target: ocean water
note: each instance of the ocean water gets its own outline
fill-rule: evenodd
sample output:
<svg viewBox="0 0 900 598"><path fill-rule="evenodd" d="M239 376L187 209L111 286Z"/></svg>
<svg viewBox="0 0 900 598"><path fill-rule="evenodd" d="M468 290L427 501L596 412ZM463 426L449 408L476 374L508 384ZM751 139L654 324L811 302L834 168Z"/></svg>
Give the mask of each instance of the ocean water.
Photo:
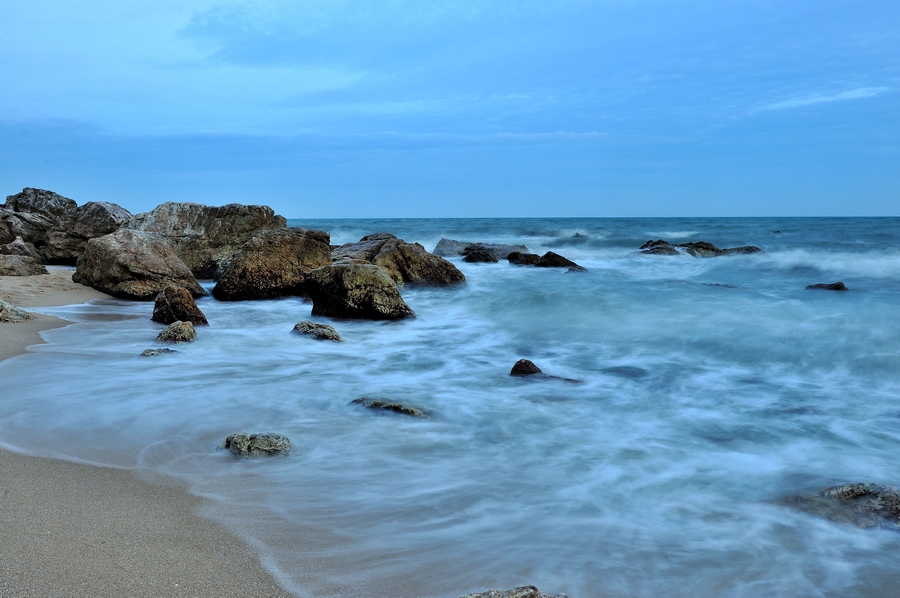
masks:
<svg viewBox="0 0 900 598"><path fill-rule="evenodd" d="M900 486L900 219L659 219L291 220L290 224L329 231L335 244L354 241L371 232L387 231L431 249L441 237L471 241L525 243L533 253L555 250L589 269L585 272L453 261L467 275L467 285L450 289L405 287L401 293L418 317L400 322L349 322L310 317L311 305L300 298L234 303L199 300L211 324L175 354L145 358L161 326L150 321L152 304L113 300L42 310L78 323L45 333L48 343L1 364L0 442L30 452L138 469L148 475L174 476L211 501L207 515L223 522L258 549L266 566L297 596L453 597L473 591L527 584L572 597L895 595L900 583L900 534L836 523L785 507L781 499L853 480ZM283 432L295 442L295 454L284 459L236 460L219 448L229 432ZM675 242L704 240L722 247L757 244L766 254L705 259L635 254L640 244L659 237ZM349 404L359 396L388 397L433 411L430 421L378 414ZM304 318L334 324L345 343L316 342L289 333ZM529 358L547 373L583 381L515 379L507 374L519 358ZM805 285L843 281L851 292L807 291Z"/></svg>

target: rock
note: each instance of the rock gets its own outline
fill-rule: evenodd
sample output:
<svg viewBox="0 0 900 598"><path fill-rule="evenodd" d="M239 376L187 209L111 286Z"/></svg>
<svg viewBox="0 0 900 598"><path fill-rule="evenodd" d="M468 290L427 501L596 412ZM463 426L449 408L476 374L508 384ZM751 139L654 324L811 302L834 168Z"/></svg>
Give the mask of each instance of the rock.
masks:
<svg viewBox="0 0 900 598"><path fill-rule="evenodd" d="M36 275L47 274L47 269L43 264L31 257L19 255L0 255L0 276L32 276Z"/></svg>
<svg viewBox="0 0 900 598"><path fill-rule="evenodd" d="M496 263L500 261L488 252L484 250L479 249L467 253L462 261L469 263Z"/></svg>
<svg viewBox="0 0 900 598"><path fill-rule="evenodd" d="M641 253L652 255L677 255L681 253L671 243L661 239L656 241L649 241L640 247Z"/></svg>
<svg viewBox="0 0 900 598"><path fill-rule="evenodd" d="M824 283L815 284L806 286L805 289L810 290L818 290L841 291L848 291L848 289L843 282L835 282L826 284Z"/></svg>
<svg viewBox="0 0 900 598"><path fill-rule="evenodd" d="M509 263L517 265L535 265L540 260L540 256L536 254L514 251L507 255L507 259Z"/></svg>
<svg viewBox="0 0 900 598"><path fill-rule="evenodd" d="M221 276L212 292L216 299L230 301L264 299L303 294L302 285L307 274L315 269L332 263L329 234L322 231L297 228L263 231L250 238Z"/></svg>
<svg viewBox="0 0 900 598"><path fill-rule="evenodd" d="M583 271L586 269L567 258L548 250L534 265L537 267L564 267L569 269L569 271Z"/></svg>
<svg viewBox="0 0 900 598"><path fill-rule="evenodd" d="M375 398L361 397L351 401L351 404L361 405L367 408L371 409L388 411L419 418L430 418L430 415L425 411L419 408L392 401L393 400L382 398Z"/></svg>
<svg viewBox="0 0 900 598"><path fill-rule="evenodd" d="M292 452L293 448L290 440L285 435L270 433L259 434L238 433L227 436L223 446L237 456L251 458L267 456L286 455Z"/></svg>
<svg viewBox="0 0 900 598"><path fill-rule="evenodd" d="M381 268L399 285L408 283L426 286L448 286L463 283L467 280L463 273L453 264L441 257L428 253L423 246L417 243L408 243L400 239L393 238L386 241L371 261L375 265Z"/></svg>
<svg viewBox="0 0 900 598"><path fill-rule="evenodd" d="M396 236L390 233L374 233L361 238L359 242L345 244L337 247L332 250L332 259L334 264L343 263L349 263L362 261L371 263L389 240L397 239Z"/></svg>
<svg viewBox="0 0 900 598"><path fill-rule="evenodd" d="M178 351L168 348L159 348L157 349L147 349L142 352L140 356L155 356L165 354L177 353Z"/></svg>
<svg viewBox="0 0 900 598"><path fill-rule="evenodd" d="M446 257L463 255L465 247L470 244L466 242L452 240L445 238L441 238L432 251L434 255L442 256Z"/></svg>
<svg viewBox="0 0 900 598"><path fill-rule="evenodd" d="M307 335L316 340L328 340L338 342L343 342L342 338L332 326L325 324L316 323L308 321L303 321L296 324L292 331L298 334Z"/></svg>
<svg viewBox="0 0 900 598"><path fill-rule="evenodd" d="M394 320L415 316L413 310L404 302L394 281L379 267L367 264L340 264L318 268L307 275L303 288L313 302L312 315L336 318L382 320Z"/></svg>
<svg viewBox="0 0 900 598"><path fill-rule="evenodd" d="M0 322L5 323L16 323L34 319L34 316L7 302L0 299Z"/></svg>
<svg viewBox="0 0 900 598"><path fill-rule="evenodd" d="M89 202L64 214L48 233L46 245L41 250L48 263L58 264L75 265L78 257L83 253L88 240L114 232L123 226L132 216L129 211L116 204L105 202Z"/></svg>
<svg viewBox="0 0 900 598"><path fill-rule="evenodd" d="M900 489L869 483L850 483L823 489L815 495L787 499L785 503L801 510L825 517L834 521L850 523L863 528L885 528L900 532Z"/></svg>
<svg viewBox="0 0 900 598"><path fill-rule="evenodd" d="M542 373L542 370L529 360L525 359L520 359L515 363L510 372L510 376L527 376Z"/></svg>
<svg viewBox="0 0 900 598"><path fill-rule="evenodd" d="M286 218L276 215L269 206L233 204L217 207L213 207L187 202L167 202L146 213L137 214L126 224L129 228L157 233L167 238L173 245L177 254L198 278L217 278L237 254L242 251L245 244L253 236L261 231L286 229Z"/></svg>
<svg viewBox="0 0 900 598"><path fill-rule="evenodd" d="M515 251L526 253L529 249L524 245L516 245L477 243L458 241L442 238L437 244L432 252L434 255L443 256L451 256L466 255L474 251L485 251L490 254L498 261Z"/></svg>
<svg viewBox="0 0 900 598"><path fill-rule="evenodd" d="M726 255L743 255L762 252L761 248L754 246L744 246L724 249L720 249L710 243L702 241L674 245L664 240L660 239L655 241L649 241L640 247L641 253L652 255L677 255L683 253L677 248L682 248L684 252L692 256L705 258L710 257L716 257Z"/></svg>
<svg viewBox="0 0 900 598"><path fill-rule="evenodd" d="M157 340L161 342L170 342L179 343L192 342L196 340L196 332L193 324L189 322L176 321L168 326L158 334Z"/></svg>
<svg viewBox="0 0 900 598"><path fill-rule="evenodd" d="M506 591L490 590L484 592L468 594L459 598L567 598L566 594L560 594L550 595L542 593L534 586L521 586Z"/></svg>
<svg viewBox="0 0 900 598"><path fill-rule="evenodd" d="M16 212L38 214L52 219L63 215L75 209L77 204L74 200L64 197L54 192L33 188L24 188L21 193L8 196L4 207Z"/></svg>
<svg viewBox="0 0 900 598"><path fill-rule="evenodd" d="M151 320L168 325L178 321L190 322L195 325L208 325L207 318L198 307L194 299L188 290L180 287L168 286L156 296Z"/></svg>
<svg viewBox="0 0 900 598"><path fill-rule="evenodd" d="M0 243L5 244L13 242L16 237L22 237L25 242L33 244L40 251L47 241L48 231L65 215L75 209L77 205L75 201L50 191L26 187L21 193L8 196L4 205L0 207Z"/></svg>
<svg viewBox="0 0 900 598"><path fill-rule="evenodd" d="M43 263L43 258L32 243L27 243L20 236L16 236L14 241L0 246L0 254L7 255L16 255L26 257L30 257L39 263Z"/></svg>
<svg viewBox="0 0 900 598"><path fill-rule="evenodd" d="M177 256L168 241L153 233L125 229L121 229L113 233L89 240L84 253L78 260L73 280L119 298L145 300L152 300L169 285L186 288L194 297L205 296L206 292L198 283L188 268Z"/></svg>
<svg viewBox="0 0 900 598"><path fill-rule="evenodd" d="M729 248L721 250L719 255L744 255L758 253L763 253L762 249L756 246L739 246L741 247Z"/></svg>

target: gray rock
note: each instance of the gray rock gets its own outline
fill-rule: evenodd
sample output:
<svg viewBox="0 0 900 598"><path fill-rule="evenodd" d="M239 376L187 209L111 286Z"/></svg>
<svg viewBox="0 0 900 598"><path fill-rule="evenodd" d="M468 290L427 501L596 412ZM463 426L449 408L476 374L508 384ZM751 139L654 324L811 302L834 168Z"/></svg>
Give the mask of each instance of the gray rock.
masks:
<svg viewBox="0 0 900 598"><path fill-rule="evenodd" d="M847 291L849 290L843 282L835 282L833 283L822 283L810 285L806 286L805 289L810 290L818 290L841 291Z"/></svg>
<svg viewBox="0 0 900 598"><path fill-rule="evenodd" d="M89 202L65 213L48 232L46 245L41 250L48 263L75 265L79 256L84 252L87 241L114 232L123 226L132 216L129 211L116 204L105 202Z"/></svg>
<svg viewBox="0 0 900 598"><path fill-rule="evenodd" d="M146 213L137 214L126 224L128 228L157 233L167 238L173 245L177 254L198 278L216 278L243 248L245 243L254 235L265 230L286 229L286 218L275 214L269 206L230 204L219 207L212 207L194 203L167 202Z"/></svg>
<svg viewBox="0 0 900 598"><path fill-rule="evenodd" d="M189 322L176 321L168 326L158 334L157 340L161 342L166 342L181 343L192 342L196 340L196 331L193 324Z"/></svg>
<svg viewBox="0 0 900 598"><path fill-rule="evenodd" d="M152 300L168 286L184 287L195 297L205 296L206 292L199 284L185 264L178 257L167 240L153 233L124 229L120 229L114 233L88 240L84 254L78 259L73 281L90 286L100 291L120 298L144 300Z"/></svg>
<svg viewBox="0 0 900 598"><path fill-rule="evenodd" d="M804 496L787 499L785 503L801 510L825 517L833 521L848 523L864 528L884 528L900 532L900 490L892 487L868 483L850 483L823 489L813 496Z"/></svg>
<svg viewBox="0 0 900 598"><path fill-rule="evenodd" d="M34 316L7 302L0 299L0 322L5 323L16 323L34 319Z"/></svg>
<svg viewBox="0 0 900 598"><path fill-rule="evenodd" d="M384 398L377 398L361 397L351 401L351 404L360 405L369 409L387 411L418 418L430 418L431 416L424 410L417 407L407 405Z"/></svg>
<svg viewBox="0 0 900 598"><path fill-rule="evenodd" d="M459 598L567 598L566 594L560 594L550 595L542 593L534 586L523 586L504 591L494 590L464 595Z"/></svg>
<svg viewBox="0 0 900 598"><path fill-rule="evenodd" d="M285 435L270 433L259 434L237 433L228 436L225 441L224 447L237 456L247 458L270 456L283 456L291 453L293 449L291 441Z"/></svg>
<svg viewBox="0 0 900 598"><path fill-rule="evenodd" d="M303 294L303 282L309 271L332 263L329 234L322 231L297 228L262 231L252 237L235 257L219 279L212 293L216 299L230 301L264 299Z"/></svg>
<svg viewBox="0 0 900 598"><path fill-rule="evenodd" d="M407 283L428 286L449 286L466 282L464 274L453 264L441 257L428 253L423 246L417 243L408 243L402 240L394 238L386 241L375 256L371 260L373 264L381 268L399 285Z"/></svg>
<svg viewBox="0 0 900 598"><path fill-rule="evenodd" d="M0 246L0 254L7 255L16 255L26 257L30 257L39 263L43 263L43 258L32 243L27 243L20 236L16 236L14 241Z"/></svg>
<svg viewBox="0 0 900 598"><path fill-rule="evenodd" d="M336 318L380 320L394 320L415 316L414 311L402 300L396 283L379 267L366 264L341 264L318 268L307 275L303 288L313 302L312 315Z"/></svg>
<svg viewBox="0 0 900 598"><path fill-rule="evenodd" d="M63 215L75 209L77 205L75 201L51 191L33 188L24 188L22 192L7 197L4 207L15 212L38 214L52 219Z"/></svg>
<svg viewBox="0 0 900 598"><path fill-rule="evenodd" d="M151 320L168 325L178 321L186 321L196 325L208 325L207 318L198 307L194 299L188 290L180 287L168 286L156 296Z"/></svg>
<svg viewBox="0 0 900 598"><path fill-rule="evenodd" d="M308 321L303 321L296 324L292 331L297 334L307 335L316 340L328 340L338 342L343 342L342 338L332 326L325 324L321 324Z"/></svg>
<svg viewBox="0 0 900 598"><path fill-rule="evenodd" d="M19 255L0 255L0 276L32 276L36 275L47 274L47 269L43 264L31 257Z"/></svg>
<svg viewBox="0 0 900 598"><path fill-rule="evenodd" d="M374 233L361 238L359 242L353 243L348 243L337 247L332 250L332 259L335 264L344 263L352 263L361 261L371 263L389 240L397 240L396 236L390 233Z"/></svg>
<svg viewBox="0 0 900 598"><path fill-rule="evenodd" d="M156 349L147 349L142 352L140 356L156 356L164 354L168 354L177 353L178 351L168 348L160 348Z"/></svg>

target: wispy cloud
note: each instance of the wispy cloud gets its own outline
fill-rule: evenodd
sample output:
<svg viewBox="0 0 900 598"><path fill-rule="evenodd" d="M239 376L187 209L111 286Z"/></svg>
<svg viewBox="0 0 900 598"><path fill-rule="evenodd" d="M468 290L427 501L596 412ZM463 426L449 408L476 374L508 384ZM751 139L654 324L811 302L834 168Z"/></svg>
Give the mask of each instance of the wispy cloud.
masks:
<svg viewBox="0 0 900 598"><path fill-rule="evenodd" d="M771 103L761 108L760 110L780 110L807 106L817 104L874 97L890 90L890 88L884 87L862 87L860 88L833 93L825 94L820 93L802 96L798 96L777 102Z"/></svg>

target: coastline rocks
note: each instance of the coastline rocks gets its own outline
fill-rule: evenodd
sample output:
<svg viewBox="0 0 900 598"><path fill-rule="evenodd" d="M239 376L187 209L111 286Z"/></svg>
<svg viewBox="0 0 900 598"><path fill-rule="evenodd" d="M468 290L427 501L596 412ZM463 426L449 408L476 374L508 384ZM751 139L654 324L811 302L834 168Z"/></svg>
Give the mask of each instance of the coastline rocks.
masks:
<svg viewBox="0 0 900 598"><path fill-rule="evenodd" d="M475 251L485 251L498 261L513 252L528 252L527 246L523 245L494 244L478 242L474 243L441 238L432 252L432 254L445 257L452 256L466 255Z"/></svg>
<svg viewBox="0 0 900 598"><path fill-rule="evenodd" d="M806 286L805 289L808 290L818 290L841 291L847 291L849 290L843 282L826 283L820 283Z"/></svg>
<svg viewBox="0 0 900 598"><path fill-rule="evenodd" d="M640 247L639 251L644 254L653 255L678 255L682 253L686 253L692 256L704 258L721 256L726 255L743 255L757 253L762 253L762 249L755 246L743 246L732 248L720 249L710 243L702 241L682 244L672 244L664 240L660 239L655 241L650 240ZM681 248L685 251L681 251L677 248Z"/></svg>
<svg viewBox="0 0 900 598"><path fill-rule="evenodd" d="M848 523L864 528L885 528L900 532L900 489L871 483L850 483L823 489L813 496L796 497L785 501L789 505L810 513L825 517L833 521Z"/></svg>
<svg viewBox="0 0 900 598"><path fill-rule="evenodd" d="M199 308L188 290L180 287L168 286L156 296L151 320L157 322L168 325L178 321L190 322L195 325L208 325L207 318Z"/></svg>
<svg viewBox="0 0 900 598"><path fill-rule="evenodd" d="M193 324L190 322L176 321L168 326L158 334L157 340L161 342L168 342L179 343L194 342L196 339L196 331Z"/></svg>
<svg viewBox="0 0 900 598"><path fill-rule="evenodd" d="M251 237L222 274L212 292L216 299L227 301L264 299L303 294L302 285L307 274L315 269L332 263L329 233L321 231L296 228L263 231Z"/></svg>
<svg viewBox="0 0 900 598"><path fill-rule="evenodd" d="M18 236L40 249L47 242L47 233L66 212L74 210L77 205L75 201L50 191L33 188L25 188L19 193L7 197L4 205L0 207L0 243L10 243Z"/></svg>
<svg viewBox="0 0 900 598"><path fill-rule="evenodd" d="M44 265L30 256L14 255L0 255L0 276L29 276L47 274L47 270Z"/></svg>
<svg viewBox="0 0 900 598"><path fill-rule="evenodd" d="M508 254L506 258L510 264L519 265L534 265L541 259L539 255L530 253L524 253L515 251Z"/></svg>
<svg viewBox="0 0 900 598"><path fill-rule="evenodd" d="M534 267L551 267L568 268L569 271L585 271L586 269L574 262L552 251L548 251L535 262Z"/></svg>
<svg viewBox="0 0 900 598"><path fill-rule="evenodd" d="M7 302L0 299L0 322L5 323L16 323L24 321L33 320L34 316Z"/></svg>
<svg viewBox="0 0 900 598"><path fill-rule="evenodd" d="M471 251L465 254L463 261L467 263L497 263L499 260L485 250L478 249L478 250Z"/></svg>
<svg viewBox="0 0 900 598"><path fill-rule="evenodd" d="M506 591L492 590L478 593L468 594L458 598L569 598L564 594L547 595L541 592L534 586L521 586Z"/></svg>
<svg viewBox="0 0 900 598"><path fill-rule="evenodd" d="M395 320L415 316L413 310L404 302L394 281L378 266L366 264L339 264L319 268L309 273L302 288L313 301L312 315L336 318L380 320Z"/></svg>
<svg viewBox="0 0 900 598"><path fill-rule="evenodd" d="M292 331L294 334L306 335L316 340L327 340L337 342L343 342L342 338L336 330L331 325L316 323L308 321L303 321L296 324Z"/></svg>
<svg viewBox="0 0 900 598"><path fill-rule="evenodd" d="M198 278L216 278L253 235L264 230L286 229L286 218L276 215L269 206L235 204L213 207L187 202L165 202L151 211L133 216L126 225L128 228L161 234L171 242L177 254Z"/></svg>
<svg viewBox="0 0 900 598"><path fill-rule="evenodd" d="M72 280L119 298L143 300L152 300L168 286L177 286L185 288L195 297L205 296L206 292L198 283L188 268L177 256L172 247L164 238L152 233L123 229L113 233L89 240L84 253L79 257Z"/></svg>
<svg viewBox="0 0 900 598"><path fill-rule="evenodd" d="M399 285L408 283L429 286L447 286L465 282L465 276L456 266L441 257L428 253L423 246L417 243L409 243L389 233L382 232L363 236L359 242L341 245L332 250L332 259L335 264L355 264L370 263L381 268Z"/></svg>
<svg viewBox="0 0 900 598"><path fill-rule="evenodd" d="M75 265L78 257L84 252L88 240L114 232L123 226L132 216L129 211L116 204L105 202L89 202L62 215L57 223L47 234L47 243L42 249L43 256L48 263L56 264Z"/></svg>
<svg viewBox="0 0 900 598"><path fill-rule="evenodd" d="M0 254L5 255L15 255L32 258L39 263L43 263L43 258L32 243L28 243L23 240L21 236L16 236L14 241L0 246Z"/></svg>
<svg viewBox="0 0 900 598"><path fill-rule="evenodd" d="M531 361L526 359L519 359L513 366L509 375L513 377L533 377L533 379L552 380L559 380L570 383L577 384L582 384L580 380L545 374L542 370Z"/></svg>
<svg viewBox="0 0 900 598"><path fill-rule="evenodd" d="M237 456L247 458L252 458L268 456L285 455L289 454L293 449L291 442L286 436L280 434L268 433L259 434L237 433L226 437L224 447Z"/></svg>
<svg viewBox="0 0 900 598"><path fill-rule="evenodd" d="M350 405L360 405L369 409L387 411L418 418L430 418L430 415L425 411L417 407L407 405L384 398L377 398L361 397L351 401Z"/></svg>
<svg viewBox="0 0 900 598"><path fill-rule="evenodd" d="M163 354L168 354L177 353L178 351L168 348L160 348L156 349L147 349L142 352L141 355L146 357L153 356L157 356Z"/></svg>

